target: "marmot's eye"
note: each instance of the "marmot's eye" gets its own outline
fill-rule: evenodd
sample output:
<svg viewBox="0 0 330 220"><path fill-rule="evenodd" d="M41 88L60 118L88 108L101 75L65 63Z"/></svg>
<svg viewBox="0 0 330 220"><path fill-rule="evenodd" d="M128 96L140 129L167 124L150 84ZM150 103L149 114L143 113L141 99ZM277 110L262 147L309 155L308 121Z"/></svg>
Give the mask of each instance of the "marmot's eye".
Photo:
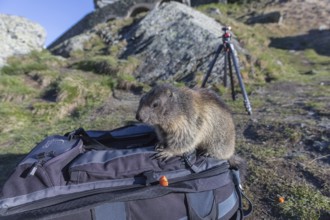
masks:
<svg viewBox="0 0 330 220"><path fill-rule="evenodd" d="M158 102L154 102L152 105L152 108L154 108L158 107Z"/></svg>

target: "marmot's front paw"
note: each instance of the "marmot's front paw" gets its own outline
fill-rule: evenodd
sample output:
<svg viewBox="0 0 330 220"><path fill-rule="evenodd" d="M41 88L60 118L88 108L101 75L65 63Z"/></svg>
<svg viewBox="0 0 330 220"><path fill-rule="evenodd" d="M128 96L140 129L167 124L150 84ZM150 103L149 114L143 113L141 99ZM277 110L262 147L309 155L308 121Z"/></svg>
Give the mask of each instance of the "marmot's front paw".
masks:
<svg viewBox="0 0 330 220"><path fill-rule="evenodd" d="M154 158L159 159L163 161L165 161L174 156L174 154L173 153L169 151L164 148L157 148L157 152L154 157Z"/></svg>

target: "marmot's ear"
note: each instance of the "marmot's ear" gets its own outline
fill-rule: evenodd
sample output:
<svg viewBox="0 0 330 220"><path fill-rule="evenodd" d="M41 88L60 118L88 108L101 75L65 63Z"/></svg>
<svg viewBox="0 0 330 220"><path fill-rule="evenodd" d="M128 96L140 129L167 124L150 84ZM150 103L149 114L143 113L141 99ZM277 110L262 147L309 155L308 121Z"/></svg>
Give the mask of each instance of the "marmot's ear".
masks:
<svg viewBox="0 0 330 220"><path fill-rule="evenodd" d="M174 94L172 90L168 89L166 89L166 92L165 92L168 97L173 97Z"/></svg>

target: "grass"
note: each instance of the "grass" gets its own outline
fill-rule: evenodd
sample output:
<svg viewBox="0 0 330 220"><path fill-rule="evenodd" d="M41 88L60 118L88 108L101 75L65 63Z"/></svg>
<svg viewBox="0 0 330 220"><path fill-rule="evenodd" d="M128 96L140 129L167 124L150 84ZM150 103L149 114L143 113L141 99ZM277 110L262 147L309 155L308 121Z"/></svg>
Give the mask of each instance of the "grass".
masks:
<svg viewBox="0 0 330 220"><path fill-rule="evenodd" d="M21 101L23 100L32 94L36 92L34 88L28 87L25 83L23 78L21 77L16 76L0 75L0 100L3 101L16 100Z"/></svg>
<svg viewBox="0 0 330 220"><path fill-rule="evenodd" d="M35 144L46 136L53 134L62 134L66 132L77 128L81 126L96 129L101 127L108 129L115 126L119 126L123 119L122 117L117 117L115 112L107 117L98 119L91 119L90 114L96 109L101 106L112 96L112 92L116 87L119 82L137 83L131 73L138 67L139 61L133 57L130 57L126 60L120 60L114 56L102 55L94 55L100 50L105 49L94 39L95 41L91 47L90 53L86 52L80 58L74 57L70 61L57 58L46 51L34 52L25 56L15 57L10 58L7 66L0 69L0 129L1 133L0 140L0 154L23 154L28 152ZM70 64L74 59L74 65ZM95 47L96 43L100 47Z"/></svg>
<svg viewBox="0 0 330 220"><path fill-rule="evenodd" d="M278 210L282 213L289 218L296 218L303 217L303 219L318 219L322 213L330 209L330 199L314 189L307 184L293 183L291 184L286 184L285 187L285 191L281 191L281 194L285 196L286 200L285 203L277 205ZM279 191L284 187L282 185Z"/></svg>
<svg viewBox="0 0 330 220"><path fill-rule="evenodd" d="M102 74L111 75L115 74L118 70L117 68L118 66L118 60L114 57L108 56L110 57L100 56L95 56L97 57L92 57L92 58L80 61L74 64L73 67L84 71L91 71L95 73Z"/></svg>
<svg viewBox="0 0 330 220"><path fill-rule="evenodd" d="M12 57L7 60L8 64L3 67L0 72L1 74L10 75L20 75L28 73L34 71L40 71L49 69L50 66L61 65L65 62L59 58L56 57L51 55L48 51L45 50L41 52L35 51L31 52L28 56L24 56Z"/></svg>

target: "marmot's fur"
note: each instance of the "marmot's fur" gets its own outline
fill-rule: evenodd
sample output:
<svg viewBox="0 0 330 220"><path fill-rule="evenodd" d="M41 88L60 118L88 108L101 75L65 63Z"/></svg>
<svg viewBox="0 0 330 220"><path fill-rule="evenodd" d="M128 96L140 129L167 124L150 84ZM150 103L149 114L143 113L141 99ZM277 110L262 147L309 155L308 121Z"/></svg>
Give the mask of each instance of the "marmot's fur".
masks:
<svg viewBox="0 0 330 220"><path fill-rule="evenodd" d="M232 114L228 108L216 93L207 89L199 89L177 88L170 85L160 85L155 87L141 98L138 110L136 116L137 120L154 126L159 139L159 143L155 150L159 151L157 156L163 159L168 159L169 157L178 156L197 150L208 156L214 157L220 159L228 159L233 156L235 148L235 126L233 122Z"/></svg>

